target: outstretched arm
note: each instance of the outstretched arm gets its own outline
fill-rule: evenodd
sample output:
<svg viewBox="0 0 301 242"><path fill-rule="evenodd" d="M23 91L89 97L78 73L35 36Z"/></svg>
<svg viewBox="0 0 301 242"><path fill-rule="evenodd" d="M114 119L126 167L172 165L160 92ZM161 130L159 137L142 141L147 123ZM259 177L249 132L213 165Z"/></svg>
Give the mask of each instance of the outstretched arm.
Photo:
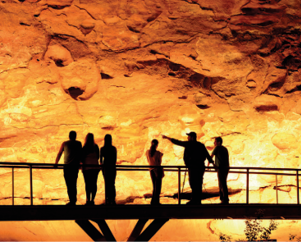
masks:
<svg viewBox="0 0 301 242"><path fill-rule="evenodd" d="M213 160L214 154L212 152L211 157L210 155L212 162ZM210 164L209 159L207 159L208 161L208 165L207 166L211 165ZM213 161L212 164L214 165Z"/></svg>
<svg viewBox="0 0 301 242"><path fill-rule="evenodd" d="M117 162L117 150L114 146L114 161L116 165Z"/></svg>
<svg viewBox="0 0 301 242"><path fill-rule="evenodd" d="M99 155L100 161L100 165L104 164L103 163L103 157L102 150L100 147Z"/></svg>
<svg viewBox="0 0 301 242"><path fill-rule="evenodd" d="M162 134L162 138L165 139L171 140L171 138L167 136L163 135Z"/></svg>
<svg viewBox="0 0 301 242"><path fill-rule="evenodd" d="M210 162L211 163L214 165L213 159L212 158L214 154L213 153L210 157L208 150L206 148L205 146L206 153L206 157L208 161L208 167Z"/></svg>
<svg viewBox="0 0 301 242"><path fill-rule="evenodd" d="M187 141L181 141L173 138L167 137L169 136L162 135L163 140L164 139L167 139L173 143L173 144L185 147L187 143Z"/></svg>
<svg viewBox="0 0 301 242"><path fill-rule="evenodd" d="M96 145L97 159L97 161L100 157L100 151L98 145Z"/></svg>
<svg viewBox="0 0 301 242"><path fill-rule="evenodd" d="M64 146L64 142L63 142L57 155L55 162L55 164L58 164L59 161L63 152Z"/></svg>

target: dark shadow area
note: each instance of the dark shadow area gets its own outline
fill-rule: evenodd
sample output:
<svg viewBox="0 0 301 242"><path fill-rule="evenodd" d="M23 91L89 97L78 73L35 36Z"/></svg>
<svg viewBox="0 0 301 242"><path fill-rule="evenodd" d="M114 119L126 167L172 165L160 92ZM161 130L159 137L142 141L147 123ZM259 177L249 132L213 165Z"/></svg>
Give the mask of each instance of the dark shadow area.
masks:
<svg viewBox="0 0 301 242"><path fill-rule="evenodd" d="M288 56L283 60L282 65L286 67L291 70L297 70L299 69L301 65L301 61L298 57L290 55Z"/></svg>
<svg viewBox="0 0 301 242"><path fill-rule="evenodd" d="M175 73L171 72L169 72L168 75L171 76L175 77L177 75Z"/></svg>
<svg viewBox="0 0 301 242"><path fill-rule="evenodd" d="M177 63L170 62L169 64L169 68L173 71L179 71L181 67L181 65L179 64L175 64Z"/></svg>
<svg viewBox="0 0 301 242"><path fill-rule="evenodd" d="M73 87L71 87L69 88L67 93L74 99L76 100L78 96L82 95L84 91L79 88Z"/></svg>
<svg viewBox="0 0 301 242"><path fill-rule="evenodd" d="M104 79L112 79L114 78L109 75L104 73L101 73L101 78Z"/></svg>
<svg viewBox="0 0 301 242"><path fill-rule="evenodd" d="M140 33L140 31L133 28L134 27L128 26L127 26L129 30L135 33Z"/></svg>
<svg viewBox="0 0 301 242"><path fill-rule="evenodd" d="M277 111L279 110L277 105L273 104L275 105L262 105L255 108L257 112L266 112L273 111Z"/></svg>
<svg viewBox="0 0 301 242"><path fill-rule="evenodd" d="M64 67L63 62L62 60L58 59L59 60L55 60L55 63L57 67Z"/></svg>
<svg viewBox="0 0 301 242"><path fill-rule="evenodd" d="M54 9L59 10L64 8L68 6L54 5L50 5L48 6Z"/></svg>
<svg viewBox="0 0 301 242"><path fill-rule="evenodd" d="M210 107L207 105L196 105L198 108L203 109L208 109Z"/></svg>
<svg viewBox="0 0 301 242"><path fill-rule="evenodd" d="M27 26L31 26L29 24L22 22L20 22L20 25Z"/></svg>
<svg viewBox="0 0 301 242"><path fill-rule="evenodd" d="M289 91L285 92L288 93L292 93L297 91L301 91L301 85L296 86L294 89L293 89Z"/></svg>
<svg viewBox="0 0 301 242"><path fill-rule="evenodd" d="M275 82L271 84L270 83L269 90L272 91L276 91L280 89L284 85L285 81L285 79L282 80L278 82Z"/></svg>
<svg viewBox="0 0 301 242"><path fill-rule="evenodd" d="M107 130L114 130L116 128L112 126L105 126L107 127L103 127L100 129Z"/></svg>

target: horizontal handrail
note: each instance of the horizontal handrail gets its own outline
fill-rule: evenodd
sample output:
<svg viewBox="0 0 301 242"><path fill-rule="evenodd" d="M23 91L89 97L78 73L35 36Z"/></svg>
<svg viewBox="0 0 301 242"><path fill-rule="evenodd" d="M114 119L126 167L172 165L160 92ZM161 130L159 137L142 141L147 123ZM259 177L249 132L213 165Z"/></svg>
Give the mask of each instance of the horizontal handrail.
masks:
<svg viewBox="0 0 301 242"><path fill-rule="evenodd" d="M39 166L43 167L44 166L48 166L52 167L56 166L59 168L69 165L64 164L44 163L26 163L6 162L0 162L0 166L3 165L11 165L11 167L15 167L24 166L25 169L27 165L28 166L36 166L34 167ZM237 170L244 170L248 169L257 170L269 170L288 171L301 171L301 169L295 168L279 168L259 167L239 167L231 166L229 167L232 171L232 169ZM154 168L158 167L167 168L176 168L174 169L182 168L184 169L188 167L183 165L179 166L171 165L153 166L145 165L116 165L117 168L135 168L139 167L140 168ZM100 167L103 165L86 165L84 166L95 167ZM215 169L214 167L210 166L205 166L205 168L211 169Z"/></svg>
<svg viewBox="0 0 301 242"><path fill-rule="evenodd" d="M293 168L274 168L252 167L234 167L230 166L229 169L229 173L241 174L245 174L250 173L248 174L267 175L278 175L293 176L297 175L294 173L285 173L282 171L301 171L301 169ZM31 167L37 169L37 168L42 169L61 169L69 165L64 164L44 163L26 163L4 162L0 162L0 167L5 168L29 168ZM160 166L140 165L116 165L116 170L125 170L140 171L149 170L149 168L157 168L159 167L164 168L165 171L176 171L179 169L183 169L182 171L189 169L185 166L164 165ZM217 168L210 166L205 166L206 172L216 172ZM104 165L80 165L80 167L93 167L102 168ZM251 170L258 170L279 171L283 172L260 172L250 171ZM245 171L234 171L236 170L247 170Z"/></svg>
<svg viewBox="0 0 301 242"><path fill-rule="evenodd" d="M299 204L299 172L301 169L295 168L281 168L259 167L229 167L229 173L240 174L246 174L247 181L246 182L246 203L249 204L249 175L276 175L276 187L278 186L277 176L295 176L297 184L297 204ZM32 169L63 169L69 165L67 164L41 163L27 163L5 162L0 162L0 168L12 168L12 202L14 206L14 174L18 168L21 169L25 168L30 170L30 195L31 205L33 205L33 196ZM151 166L147 165L116 165L116 169L122 171L147 171L151 168L158 168L160 167L164 169L164 171L178 172L178 203L181 204L180 190L181 176L180 177L181 172L185 172L189 169L183 165L175 165ZM103 169L103 165L86 165L80 164L79 166L80 168L89 167L93 167ZM218 168L215 168L211 166L205 166L206 172L217 172ZM278 190L276 189L276 200L278 205Z"/></svg>

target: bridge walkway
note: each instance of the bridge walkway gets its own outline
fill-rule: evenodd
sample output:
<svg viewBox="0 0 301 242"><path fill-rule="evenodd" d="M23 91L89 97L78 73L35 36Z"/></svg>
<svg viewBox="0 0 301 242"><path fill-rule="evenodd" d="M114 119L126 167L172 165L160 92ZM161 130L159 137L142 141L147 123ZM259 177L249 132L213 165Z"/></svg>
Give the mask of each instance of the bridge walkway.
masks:
<svg viewBox="0 0 301 242"><path fill-rule="evenodd" d="M300 190L299 183L301 169L291 168L273 168L251 167L230 167L230 173L236 173L245 175L245 188L246 194L245 203L238 203L226 205L215 204L193 205L181 205L181 199L183 199L183 189L187 168L184 166L163 166L166 172L176 172L178 179L177 183L178 191L178 204L165 204L156 206L146 205L117 205L113 206L101 205L89 206L79 205L75 206L57 205L34 205L34 170L51 169L63 169L64 165L59 165L55 168L53 164L35 163L0 162L0 168L11 169L12 199L12 205L0 205L0 221L23 221L68 220L73 220L95 241L116 241L113 234L105 220L124 219L139 219L132 232L128 237L128 241L149 241L153 236L165 223L171 219L253 219L257 218L264 219L290 219L299 220L301 216L300 196L299 191ZM250 203L250 175L266 175L275 177L275 188L276 203L272 204L258 203L259 204ZM15 205L15 172L21 169L27 169L29 172L29 193L30 205ZM278 177L289 176L294 177L296 182L296 203L284 204L279 204L278 195L279 186ZM150 166L131 166L117 165L118 172L127 171L148 171ZM208 167L206 172L217 172ZM145 228L144 228L149 220L154 220ZM91 221L95 222L99 229L94 226Z"/></svg>
<svg viewBox="0 0 301 242"><path fill-rule="evenodd" d="M88 206L82 205L73 206L59 205L29 205L0 206L0 221L38 221L61 220L73 220L95 241L117 241L106 222L106 220L138 220L132 232L128 237L128 241L149 241L163 225L171 219L278 219L301 220L301 206L296 204L231 204L227 205L213 204L205 204L203 205L160 205L156 206L146 205L117 205L113 206L103 205ZM154 220L145 228L144 228L149 220ZM91 221L95 222L99 228L95 227Z"/></svg>

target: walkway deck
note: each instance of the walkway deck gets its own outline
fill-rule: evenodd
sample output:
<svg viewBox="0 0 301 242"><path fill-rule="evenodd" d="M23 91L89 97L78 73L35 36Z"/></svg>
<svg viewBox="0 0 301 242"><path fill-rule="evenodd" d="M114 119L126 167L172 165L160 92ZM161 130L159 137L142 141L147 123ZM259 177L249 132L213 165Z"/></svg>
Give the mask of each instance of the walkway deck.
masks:
<svg viewBox="0 0 301 242"><path fill-rule="evenodd" d="M164 204L159 206L143 205L124 205L108 206L104 205L88 206L79 205L75 206L55 205L34 205L34 184L35 170L46 169L63 169L64 165L60 165L56 168L51 164L29 163L0 162L0 168L11 169L12 199L12 205L4 205L0 206L0 221L28 221L63 220L73 220L95 241L115 241L114 235L107 224L105 220L125 220L136 219L138 220L133 230L129 236L127 241L149 241L154 235L165 223L171 219L254 219L258 218L263 219L282 219L301 220L300 193L299 195L300 186L299 181L301 173L301 169L289 168L236 167L231 167L230 173L236 173L245 176L245 185L240 188L245 189L246 193L245 203L224 205L216 204L206 204L197 206L181 205L181 201L184 197L183 190L185 176L187 168L183 166L164 166L165 172L176 172L178 178L175 184L178 188L177 198L179 204L171 205ZM262 175L273 176L275 179L274 187L275 191L276 204L250 204L250 177L254 175ZM29 191L30 205L15 205L15 171L20 169L25 169L29 171ZM294 177L296 182L296 200L294 204L279 204L278 195L279 186L278 177L285 176ZM131 166L117 165L118 172L129 171L133 172L140 171L149 172L149 166ZM153 220L145 229L144 228L149 220ZM217 172L208 168L207 172Z"/></svg>
<svg viewBox="0 0 301 242"><path fill-rule="evenodd" d="M111 206L101 205L89 206L79 205L75 206L55 205L42 205L26 206L22 205L6 206L0 206L0 221L30 221L53 220L86 220L103 219L107 220L124 219L124 220L131 219L244 219L248 218L252 219L256 218L267 219L290 219L297 220L301 219L301 206L294 204L231 204L227 205L213 204L206 204L199 206L177 205L162 205L158 206L142 205L121 205Z"/></svg>

